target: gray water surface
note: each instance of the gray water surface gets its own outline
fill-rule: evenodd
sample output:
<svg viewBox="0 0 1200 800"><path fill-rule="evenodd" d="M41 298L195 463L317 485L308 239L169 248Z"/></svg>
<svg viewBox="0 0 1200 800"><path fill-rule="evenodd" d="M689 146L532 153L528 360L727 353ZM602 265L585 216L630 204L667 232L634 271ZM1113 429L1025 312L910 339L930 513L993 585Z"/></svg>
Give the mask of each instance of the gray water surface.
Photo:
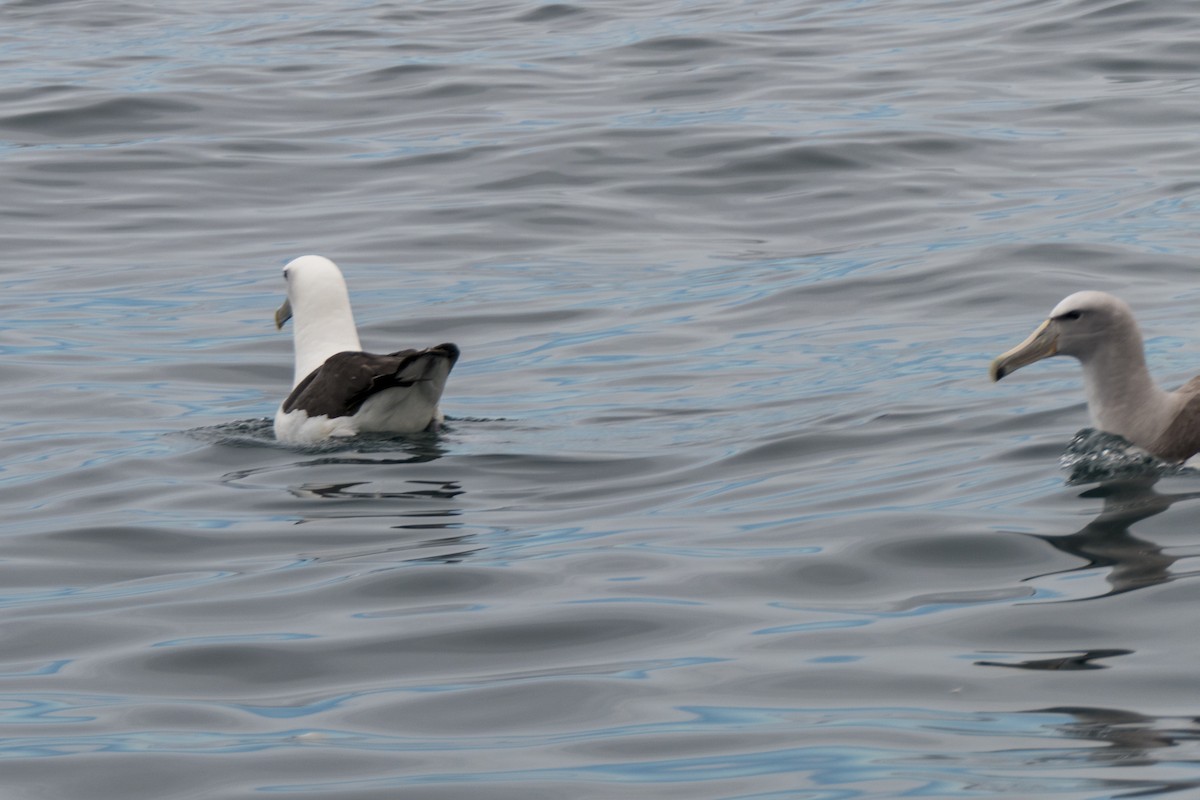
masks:
<svg viewBox="0 0 1200 800"><path fill-rule="evenodd" d="M356 2L170 3L30 0L0 3L0 371L0 642L0 784L4 798L564 798L811 799L1200 797L1197 482L1194 474L1071 472L1059 460L1087 419L1077 364L1056 359L990 385L988 360L1022 339L1064 294L1088 287L1121 294L1143 320L1152 371L1173 387L1200 366L1196 241L1200 183L1200 18L1184 0L1005 2ZM298 451L274 443L268 420L291 381L291 340L272 326L284 262L310 251L333 257L346 272L365 346L381 351L454 340L464 350L446 391L444 432Z"/></svg>

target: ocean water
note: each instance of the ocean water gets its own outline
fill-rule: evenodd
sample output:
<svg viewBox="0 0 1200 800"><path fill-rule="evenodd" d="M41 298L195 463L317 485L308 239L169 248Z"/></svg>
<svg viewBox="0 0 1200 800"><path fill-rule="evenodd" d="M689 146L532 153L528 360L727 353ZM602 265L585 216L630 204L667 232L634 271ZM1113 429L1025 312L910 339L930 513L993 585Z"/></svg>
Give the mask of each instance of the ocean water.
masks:
<svg viewBox="0 0 1200 800"><path fill-rule="evenodd" d="M1199 478L1115 459L1110 441L1075 434L1088 426L1078 365L1058 358L989 384L988 361L1023 338L1067 292L1094 287L1124 296L1142 320L1153 373L1176 386L1200 366L1197 221L1200 217L1200 18L1184 0L801 2L451 0L203 3L12 0L0 4L0 431L0 793L6 798L660 799L1097 798L1200 796ZM275 442L268 422L291 380L291 338L272 327L286 261L310 251L334 258L346 273L365 346L379 351L454 340L464 352L445 393L443 432L296 451Z"/></svg>

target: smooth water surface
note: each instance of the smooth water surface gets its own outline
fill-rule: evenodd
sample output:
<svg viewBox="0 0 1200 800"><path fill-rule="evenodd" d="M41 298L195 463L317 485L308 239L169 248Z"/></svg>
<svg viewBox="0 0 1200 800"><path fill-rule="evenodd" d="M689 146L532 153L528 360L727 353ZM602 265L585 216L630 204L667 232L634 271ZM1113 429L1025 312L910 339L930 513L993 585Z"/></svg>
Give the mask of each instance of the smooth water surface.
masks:
<svg viewBox="0 0 1200 800"><path fill-rule="evenodd" d="M1196 474L1062 469L1059 459L1087 419L1077 364L1056 359L989 385L988 360L1022 339L1064 294L1087 287L1120 293L1143 320L1153 372L1175 386L1200 366L1196 225L1200 197L1200 19L1184 0L1060 0L1049 2L482 2L170 3L22 0L0 3L0 370L4 455L0 467L0 784L5 798L644 798L801 799L1200 797L1198 503ZM299 451L275 444L268 421L291 380L291 340L272 326L285 261L311 251L336 259L347 275L365 345L378 351L454 340L464 351L444 397L444 432Z"/></svg>

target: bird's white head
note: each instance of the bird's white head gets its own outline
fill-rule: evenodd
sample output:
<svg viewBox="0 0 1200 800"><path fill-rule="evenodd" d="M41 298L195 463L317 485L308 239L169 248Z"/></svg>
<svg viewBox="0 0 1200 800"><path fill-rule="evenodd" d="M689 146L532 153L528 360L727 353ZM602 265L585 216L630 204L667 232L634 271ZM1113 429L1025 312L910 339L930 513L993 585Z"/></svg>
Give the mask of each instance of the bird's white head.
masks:
<svg viewBox="0 0 1200 800"><path fill-rule="evenodd" d="M1140 335L1131 309L1124 301L1112 295L1097 291L1083 291L1072 294L1059 303L1051 312L1049 319L1056 331L1058 354L1073 356L1082 361L1087 361L1097 348L1117 337L1127 337L1137 335L1140 347Z"/></svg>
<svg viewBox="0 0 1200 800"><path fill-rule="evenodd" d="M342 273L336 264L327 258L317 255L306 255L293 260L284 266L283 275L287 284L287 296L283 305L277 310L275 318L278 329L297 313L306 316L309 308L318 309L325 306L349 305L348 293Z"/></svg>
<svg viewBox="0 0 1200 800"><path fill-rule="evenodd" d="M305 255L291 261L282 269L287 285L287 297L275 314L275 323L279 329L290 319L294 318L296 359L295 382L299 382L330 356L337 352L361 350L345 281L338 266L326 257L315 255Z"/></svg>
<svg viewBox="0 0 1200 800"><path fill-rule="evenodd" d="M1113 295L1098 291L1081 291L1067 297L1054 307L1049 316L1025 341L995 359L991 366L991 378L996 381L1024 366L1055 355L1069 355L1086 363L1102 348L1118 346L1141 353L1141 338L1132 312L1126 303Z"/></svg>

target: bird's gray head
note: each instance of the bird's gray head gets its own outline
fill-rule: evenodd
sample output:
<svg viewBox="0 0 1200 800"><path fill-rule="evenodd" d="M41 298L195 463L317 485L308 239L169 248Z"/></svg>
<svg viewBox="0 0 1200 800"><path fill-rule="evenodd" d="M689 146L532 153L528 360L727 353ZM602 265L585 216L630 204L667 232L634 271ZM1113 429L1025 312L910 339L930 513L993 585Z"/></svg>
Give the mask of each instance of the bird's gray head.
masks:
<svg viewBox="0 0 1200 800"><path fill-rule="evenodd" d="M287 298L276 312L275 317L277 328L281 328L293 315L293 308L302 308L309 303L322 303L332 301L342 301L348 305L348 296L343 276L336 264L327 258L317 255L306 255L293 260L284 266L283 274L287 284Z"/></svg>
<svg viewBox="0 0 1200 800"><path fill-rule="evenodd" d="M1140 335L1130 307L1117 297L1098 291L1082 291L1068 296L1052 310L1049 317L1022 343L992 361L990 372L992 379L996 381L1024 366L1055 355L1069 355L1085 363L1101 347L1122 338L1135 340L1140 346Z"/></svg>

